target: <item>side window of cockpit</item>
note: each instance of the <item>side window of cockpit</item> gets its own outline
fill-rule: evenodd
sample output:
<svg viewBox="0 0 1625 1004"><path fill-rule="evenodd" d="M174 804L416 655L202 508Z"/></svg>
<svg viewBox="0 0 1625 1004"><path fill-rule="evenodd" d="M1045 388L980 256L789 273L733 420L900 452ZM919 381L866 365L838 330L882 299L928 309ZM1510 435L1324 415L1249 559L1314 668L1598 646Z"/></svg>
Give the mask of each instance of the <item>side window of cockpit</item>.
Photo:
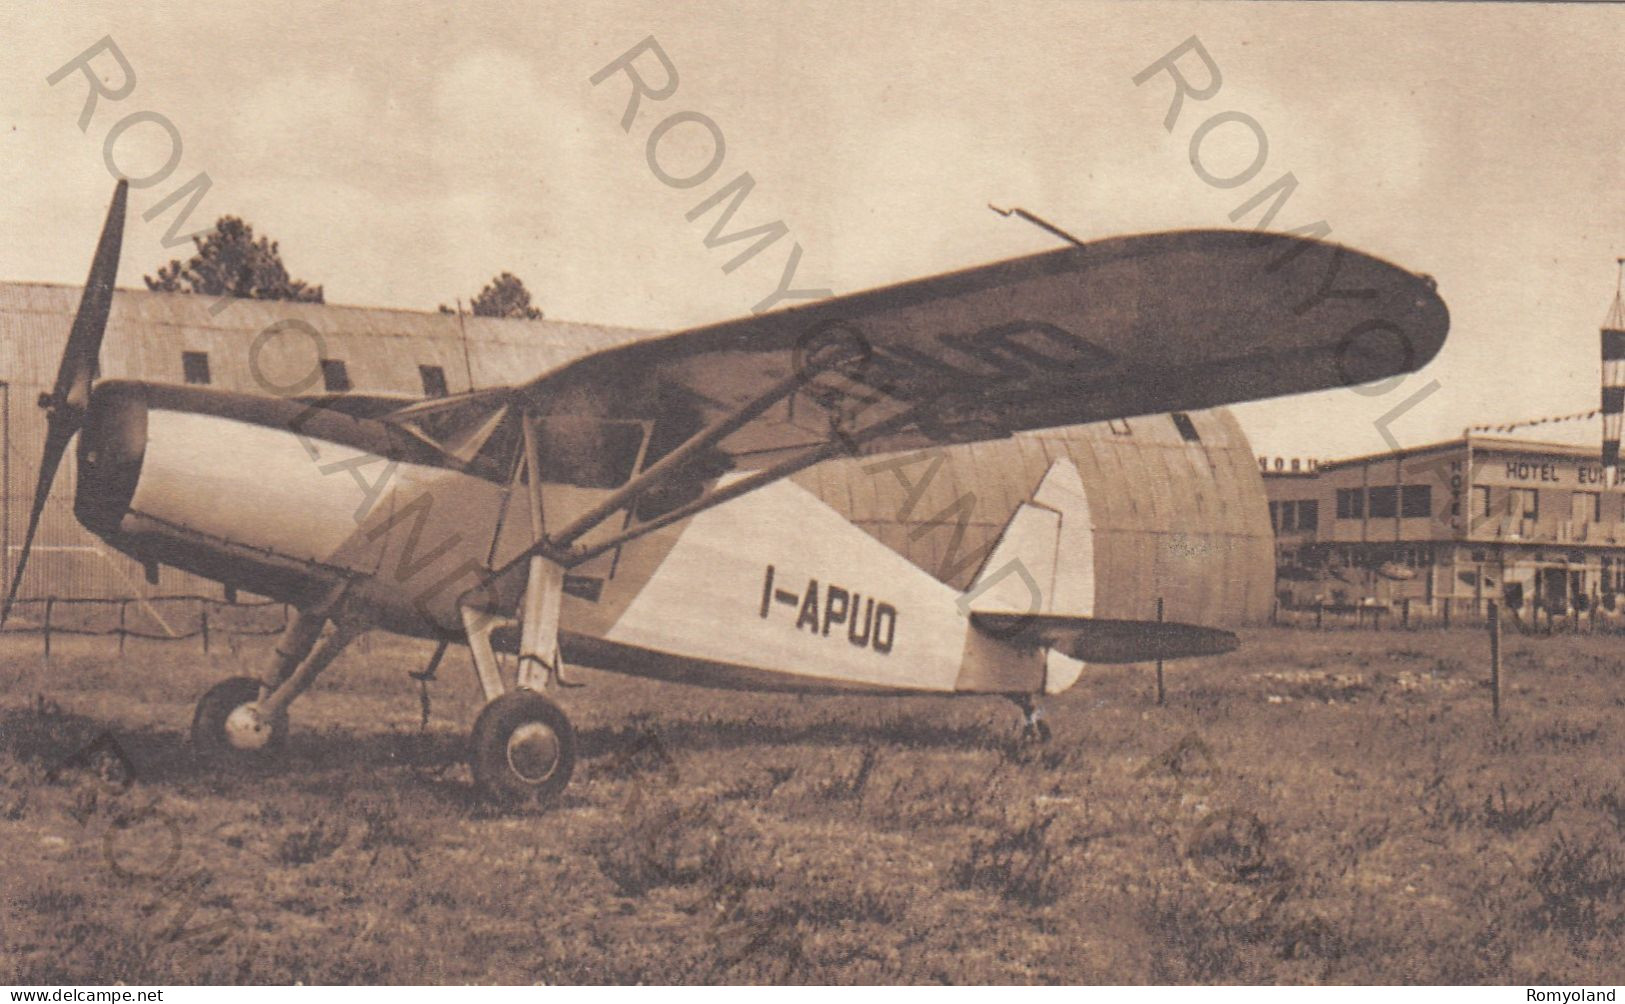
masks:
<svg viewBox="0 0 1625 1004"><path fill-rule="evenodd" d="M587 488L610 489L619 487L631 478L643 445L644 431L641 423L557 416L540 420L537 424L539 460L546 481Z"/></svg>
<svg viewBox="0 0 1625 1004"><path fill-rule="evenodd" d="M707 482L716 478L729 469L730 463L726 457L714 450L708 454L697 457L678 474L661 484L653 487L639 498L634 510L635 519L643 521L655 519L696 499L705 491ZM665 400L660 414L653 426L643 463L645 470L676 449L705 426L706 418L696 408L681 399Z"/></svg>

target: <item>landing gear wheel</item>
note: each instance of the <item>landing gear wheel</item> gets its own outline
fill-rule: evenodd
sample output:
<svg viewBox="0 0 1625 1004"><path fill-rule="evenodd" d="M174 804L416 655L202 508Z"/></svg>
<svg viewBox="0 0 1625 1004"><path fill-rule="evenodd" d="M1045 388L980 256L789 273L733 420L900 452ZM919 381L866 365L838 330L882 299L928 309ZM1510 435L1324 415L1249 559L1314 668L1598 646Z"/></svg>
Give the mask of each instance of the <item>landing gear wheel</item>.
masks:
<svg viewBox="0 0 1625 1004"><path fill-rule="evenodd" d="M240 760L252 760L280 751L287 738L287 717L282 715L269 722L259 716L257 705L261 688L260 680L248 677L235 677L223 681L208 690L198 701L191 729L191 739L194 750L211 757L228 757Z"/></svg>
<svg viewBox="0 0 1625 1004"><path fill-rule="evenodd" d="M542 694L532 690L516 690L503 694L487 704L478 717L471 732L471 763L476 783L484 794L503 804L548 804L565 788L571 778L575 760L575 733L563 710Z"/></svg>

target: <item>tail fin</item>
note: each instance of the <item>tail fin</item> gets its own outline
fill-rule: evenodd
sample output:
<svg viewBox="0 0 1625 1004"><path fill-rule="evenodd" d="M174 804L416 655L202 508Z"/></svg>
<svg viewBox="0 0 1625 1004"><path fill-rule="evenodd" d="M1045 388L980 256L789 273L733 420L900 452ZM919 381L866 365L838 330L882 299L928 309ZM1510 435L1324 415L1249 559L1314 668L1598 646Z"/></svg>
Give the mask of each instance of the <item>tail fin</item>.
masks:
<svg viewBox="0 0 1625 1004"><path fill-rule="evenodd" d="M1093 524L1084 487L1075 465L1064 458L1053 463L1030 500L1019 505L969 589L959 601L966 612L1090 615L1094 606Z"/></svg>
<svg viewBox="0 0 1625 1004"><path fill-rule="evenodd" d="M1084 662L1127 663L1219 654L1237 648L1238 638L1228 631L1182 623L1095 618L1094 528L1082 479L1070 461L1063 459L1053 463L1030 501L1020 504L970 588L959 601L976 629L998 640L1048 648L1044 691L1055 694L1076 681Z"/></svg>

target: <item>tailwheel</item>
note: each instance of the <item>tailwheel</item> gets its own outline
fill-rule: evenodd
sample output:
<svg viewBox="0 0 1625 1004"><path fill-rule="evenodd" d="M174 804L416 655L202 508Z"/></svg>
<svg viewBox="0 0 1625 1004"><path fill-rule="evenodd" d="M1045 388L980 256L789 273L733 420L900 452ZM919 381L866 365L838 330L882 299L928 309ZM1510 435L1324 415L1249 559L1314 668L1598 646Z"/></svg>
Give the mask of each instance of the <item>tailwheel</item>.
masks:
<svg viewBox="0 0 1625 1004"><path fill-rule="evenodd" d="M279 752L285 743L287 734L287 719L285 715L276 716L267 721L260 713L258 707L261 691L261 681L248 677L235 677L220 682L206 692L197 703L191 730L193 748L204 755L251 759Z"/></svg>
<svg viewBox="0 0 1625 1004"><path fill-rule="evenodd" d="M1018 742L1024 745L1036 745L1047 744L1052 738L1051 730L1044 718L1043 710L1035 696L1029 695L1017 695L1012 698L1023 713L1023 723Z"/></svg>
<svg viewBox="0 0 1625 1004"><path fill-rule="evenodd" d="M538 691L520 689L500 695L485 706L475 722L471 736L471 762L476 784L489 797L506 804L549 803L567 786L575 763L575 733L563 710Z"/></svg>

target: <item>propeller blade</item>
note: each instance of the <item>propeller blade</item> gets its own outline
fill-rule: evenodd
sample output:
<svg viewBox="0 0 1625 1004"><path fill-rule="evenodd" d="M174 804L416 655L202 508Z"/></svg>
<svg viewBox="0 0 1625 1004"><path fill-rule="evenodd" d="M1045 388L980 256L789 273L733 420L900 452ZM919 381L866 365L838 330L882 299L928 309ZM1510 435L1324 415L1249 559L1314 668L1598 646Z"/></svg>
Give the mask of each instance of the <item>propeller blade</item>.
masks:
<svg viewBox="0 0 1625 1004"><path fill-rule="evenodd" d="M24 543L0 613L0 628L6 623L17 596L39 523L67 445L83 424L108 319L119 264L129 182L122 178L117 184L51 392L40 399L47 412L47 433Z"/></svg>
<svg viewBox="0 0 1625 1004"><path fill-rule="evenodd" d="M57 374L53 390L54 402L65 404L81 412L86 407L109 315L120 256L127 198L128 181L122 178L117 184L81 299Z"/></svg>

